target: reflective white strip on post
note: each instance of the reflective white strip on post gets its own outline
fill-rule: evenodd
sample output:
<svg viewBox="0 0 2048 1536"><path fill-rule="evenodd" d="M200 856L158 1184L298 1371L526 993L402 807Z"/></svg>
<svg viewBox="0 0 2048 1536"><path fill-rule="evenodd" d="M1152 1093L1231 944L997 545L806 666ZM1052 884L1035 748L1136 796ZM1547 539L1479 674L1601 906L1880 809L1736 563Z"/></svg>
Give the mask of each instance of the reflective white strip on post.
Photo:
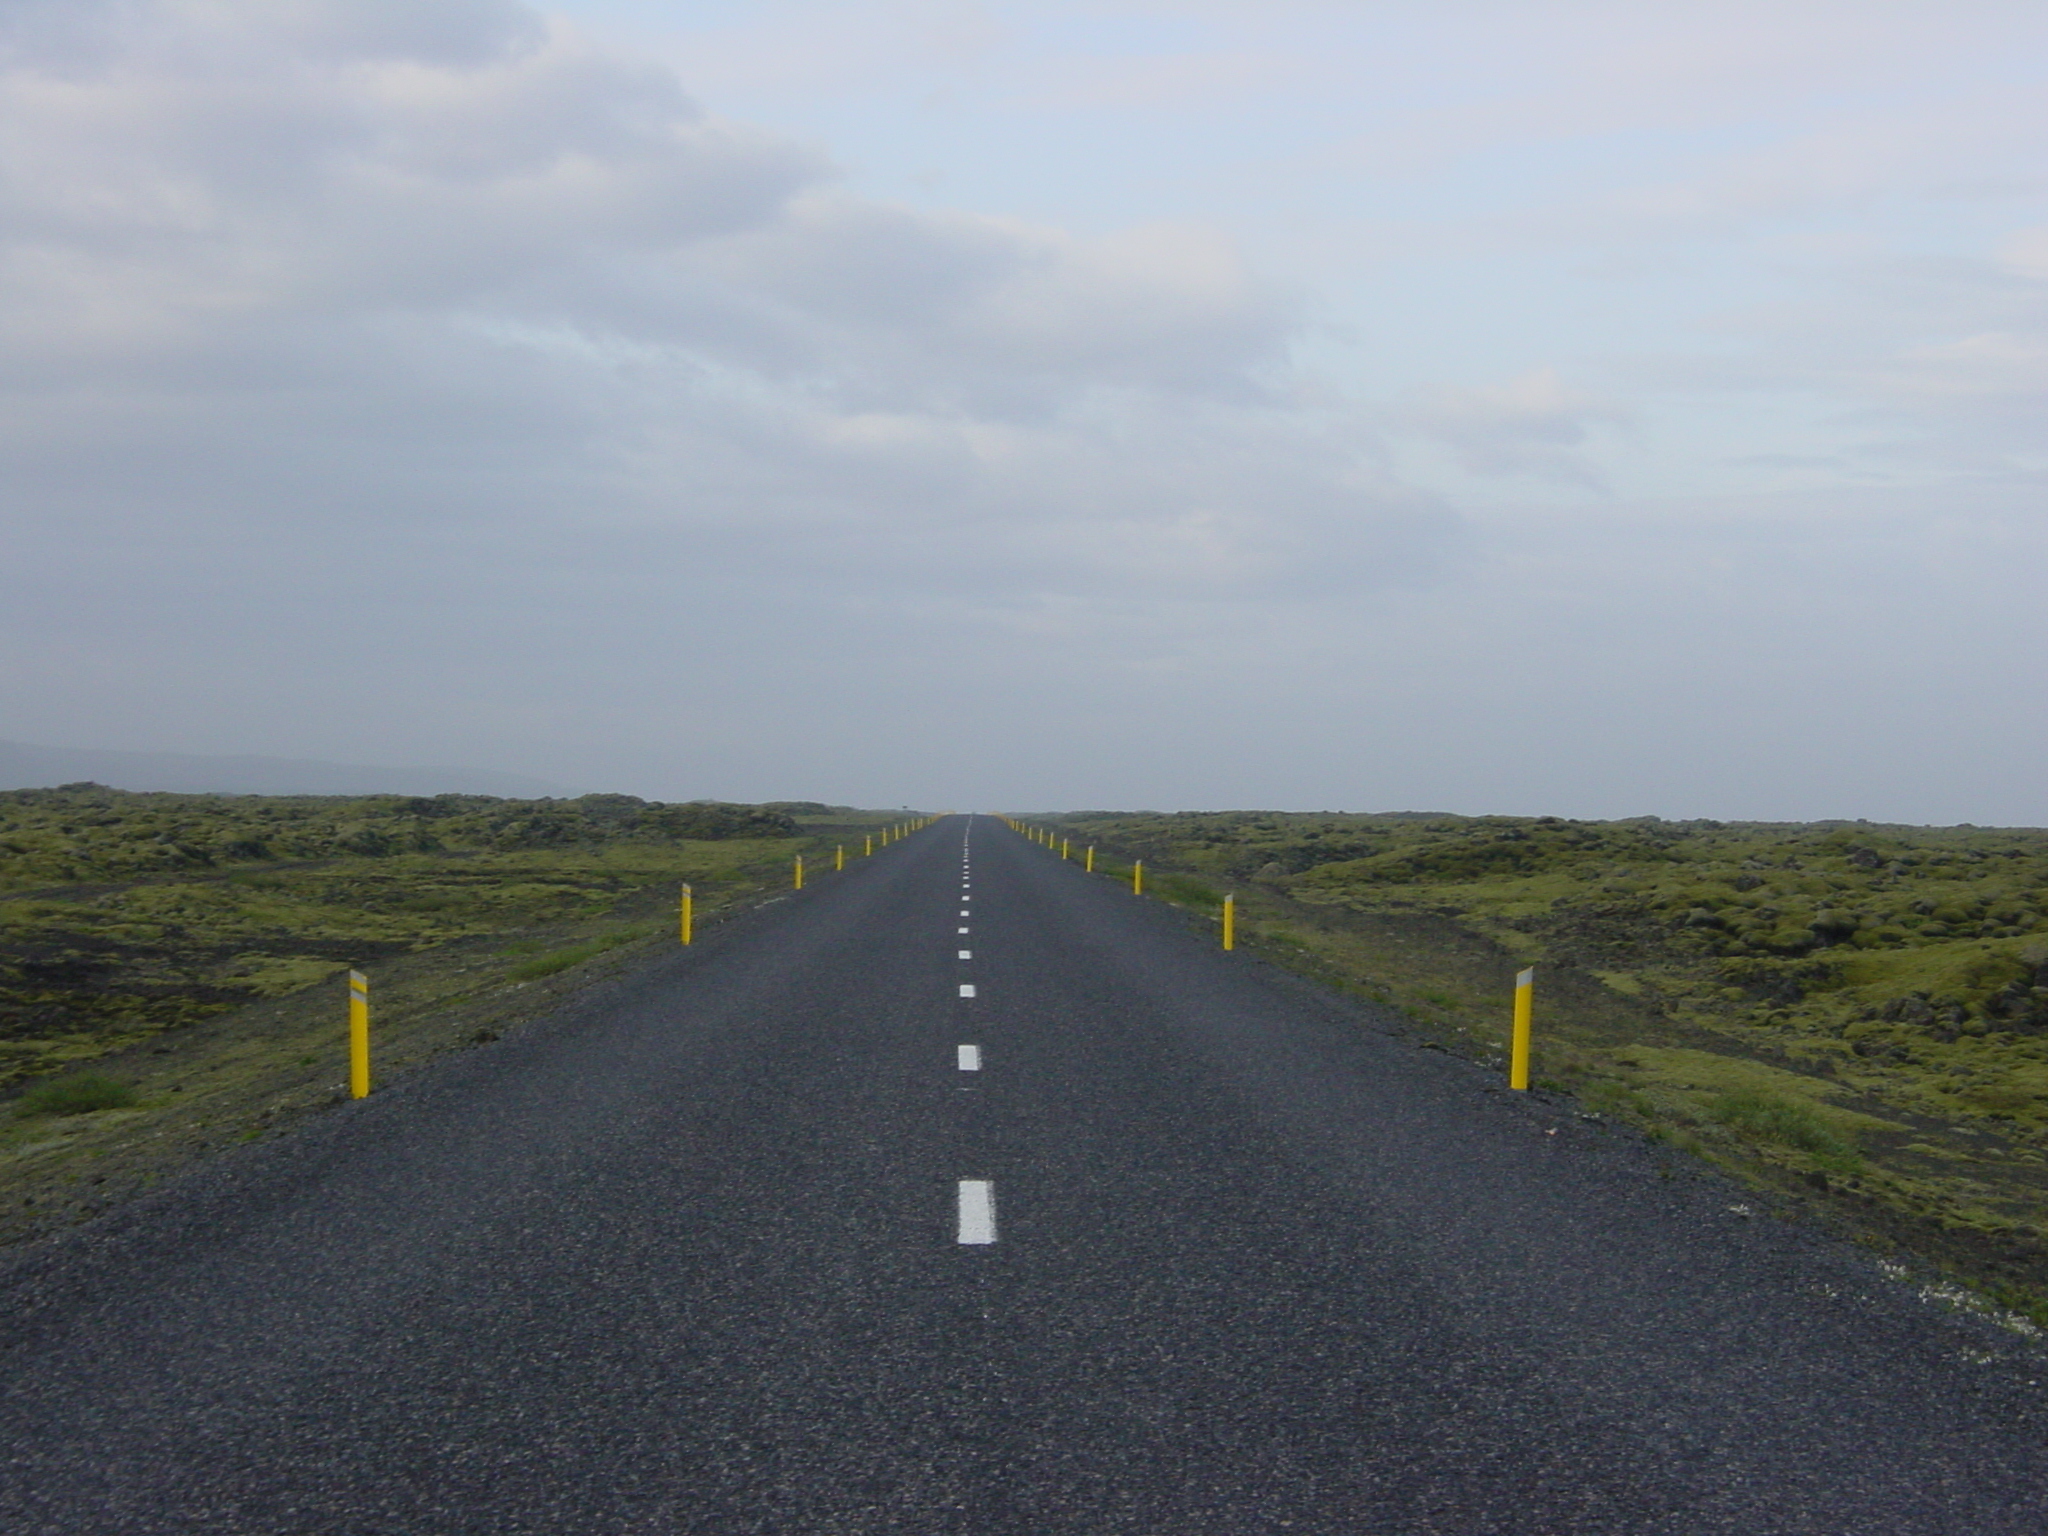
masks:
<svg viewBox="0 0 2048 1536"><path fill-rule="evenodd" d="M996 1226L992 1180L961 1180L958 1184L958 1244L993 1244L996 1240Z"/></svg>

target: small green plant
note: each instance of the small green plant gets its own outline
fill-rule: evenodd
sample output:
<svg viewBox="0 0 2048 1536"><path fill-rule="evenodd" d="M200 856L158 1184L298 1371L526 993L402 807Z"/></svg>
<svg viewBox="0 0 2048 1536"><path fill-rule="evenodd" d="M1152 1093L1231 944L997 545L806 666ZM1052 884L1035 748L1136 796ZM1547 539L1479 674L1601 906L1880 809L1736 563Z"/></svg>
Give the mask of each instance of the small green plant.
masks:
<svg viewBox="0 0 2048 1536"><path fill-rule="evenodd" d="M513 967L508 974L515 981L529 981L555 974L585 963L598 955L628 943L641 936L646 930L634 927L538 956Z"/></svg>
<svg viewBox="0 0 2048 1536"><path fill-rule="evenodd" d="M1606 1079L1595 1079L1584 1086L1580 1096L1587 1108L1595 1112L1626 1116L1645 1123L1654 1123L1658 1117L1657 1105L1644 1094L1624 1084ZM1664 1133L1661 1127L1651 1124L1655 1136L1661 1137Z"/></svg>
<svg viewBox="0 0 2048 1536"><path fill-rule="evenodd" d="M1855 1172L1862 1166L1857 1150L1813 1108L1783 1097L1754 1089L1736 1089L1720 1094L1709 1108L1710 1118L1754 1140L1773 1141L1809 1154L1819 1165L1842 1172Z"/></svg>
<svg viewBox="0 0 2048 1536"><path fill-rule="evenodd" d="M1205 883L1192 877L1175 873L1158 876L1151 883L1156 893L1170 901L1190 906L1210 908L1221 907L1222 895Z"/></svg>
<svg viewBox="0 0 2048 1536"><path fill-rule="evenodd" d="M133 1087L100 1074L87 1072L56 1079L31 1088L18 1101L21 1112L30 1114L73 1115L105 1110L131 1107L138 1101Z"/></svg>

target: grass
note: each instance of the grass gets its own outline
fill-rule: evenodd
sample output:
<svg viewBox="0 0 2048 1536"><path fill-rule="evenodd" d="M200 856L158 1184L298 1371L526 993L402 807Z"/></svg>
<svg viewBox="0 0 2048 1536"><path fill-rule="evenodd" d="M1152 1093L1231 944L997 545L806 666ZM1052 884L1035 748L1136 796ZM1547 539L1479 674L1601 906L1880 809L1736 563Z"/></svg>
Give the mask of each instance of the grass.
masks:
<svg viewBox="0 0 2048 1536"><path fill-rule="evenodd" d="M583 964L600 955L645 936L649 930L644 927L633 927L537 956L512 967L508 974L511 980L524 982L559 973Z"/></svg>
<svg viewBox="0 0 2048 1536"><path fill-rule="evenodd" d="M1148 880L1148 892L1178 904L1207 909L1221 909L1223 896L1206 882L1186 874L1167 872Z"/></svg>
<svg viewBox="0 0 2048 1536"><path fill-rule="evenodd" d="M98 1073L84 1072L42 1083L23 1093L17 1101L17 1112L32 1115L70 1116L106 1110L132 1108L139 1098L131 1086Z"/></svg>
<svg viewBox="0 0 2048 1536"><path fill-rule="evenodd" d="M1792 1099L1752 1089L1738 1089L1718 1095L1708 1110L1713 1120L1755 1140L1772 1142L1809 1154L1819 1166L1844 1173L1860 1172L1863 1164L1854 1145L1834 1130L1811 1106Z"/></svg>

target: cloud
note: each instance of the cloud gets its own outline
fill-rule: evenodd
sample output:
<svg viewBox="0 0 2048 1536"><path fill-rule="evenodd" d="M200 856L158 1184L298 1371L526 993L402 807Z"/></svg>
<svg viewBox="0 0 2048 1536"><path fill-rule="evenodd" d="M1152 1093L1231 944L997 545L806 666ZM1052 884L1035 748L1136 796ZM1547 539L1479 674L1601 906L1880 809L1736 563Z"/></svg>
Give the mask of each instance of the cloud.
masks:
<svg viewBox="0 0 2048 1536"><path fill-rule="evenodd" d="M1555 369L1546 366L1499 385L1468 388L1447 386L1414 392L1397 412L1397 419L1410 430L1442 445L1467 472L1488 476L1528 475L1598 490L1605 484L1588 456L1572 451L1587 445L1594 425L1626 424L1628 415L1614 404L1565 385Z"/></svg>
<svg viewBox="0 0 2048 1536"><path fill-rule="evenodd" d="M851 194L816 149L706 112L677 80L521 7L460 0L381 6L168 0L13 10L0 30L0 502L13 532L4 703L45 738L347 755L405 752L481 761L479 743L593 783L603 769L534 751L588 709L615 731L649 689L685 688L692 741L740 739L797 654L893 676L931 656L1009 653L1031 633L1095 634L1106 668L1192 646L1217 605L1352 602L1429 580L1457 557L1455 517L1385 475L1382 444L1355 416L1299 403L1288 361L1302 306L1201 223L1151 223L1097 235L965 213L923 213ZM684 633L719 636L726 670L686 685L659 663ZM346 740L316 699L368 695L390 745Z"/></svg>

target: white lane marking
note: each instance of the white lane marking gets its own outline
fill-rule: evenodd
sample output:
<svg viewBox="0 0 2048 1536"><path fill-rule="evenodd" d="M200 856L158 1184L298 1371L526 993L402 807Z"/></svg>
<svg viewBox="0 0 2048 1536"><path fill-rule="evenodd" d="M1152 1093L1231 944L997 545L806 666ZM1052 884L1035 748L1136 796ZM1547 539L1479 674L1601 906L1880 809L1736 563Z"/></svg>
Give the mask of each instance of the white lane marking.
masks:
<svg viewBox="0 0 2048 1536"><path fill-rule="evenodd" d="M972 950L965 949L958 950L958 959L963 961L972 960Z"/></svg>
<svg viewBox="0 0 2048 1536"><path fill-rule="evenodd" d="M965 918L969 916L969 911L963 908L959 913L960 917Z"/></svg>
<svg viewBox="0 0 2048 1536"><path fill-rule="evenodd" d="M967 926L961 926L956 930L959 934L964 935L968 934L970 930Z"/></svg>
<svg viewBox="0 0 2048 1536"><path fill-rule="evenodd" d="M963 998L972 998L976 996L976 988L974 984L964 983L959 985L959 995Z"/></svg>
<svg viewBox="0 0 2048 1536"><path fill-rule="evenodd" d="M969 1044L962 1044L957 1047L958 1059L958 1070L965 1072L978 1072L981 1068L981 1054L979 1045Z"/></svg>
<svg viewBox="0 0 2048 1536"><path fill-rule="evenodd" d="M958 1184L958 1244L993 1244L996 1240L996 1223L992 1180L960 1180Z"/></svg>

